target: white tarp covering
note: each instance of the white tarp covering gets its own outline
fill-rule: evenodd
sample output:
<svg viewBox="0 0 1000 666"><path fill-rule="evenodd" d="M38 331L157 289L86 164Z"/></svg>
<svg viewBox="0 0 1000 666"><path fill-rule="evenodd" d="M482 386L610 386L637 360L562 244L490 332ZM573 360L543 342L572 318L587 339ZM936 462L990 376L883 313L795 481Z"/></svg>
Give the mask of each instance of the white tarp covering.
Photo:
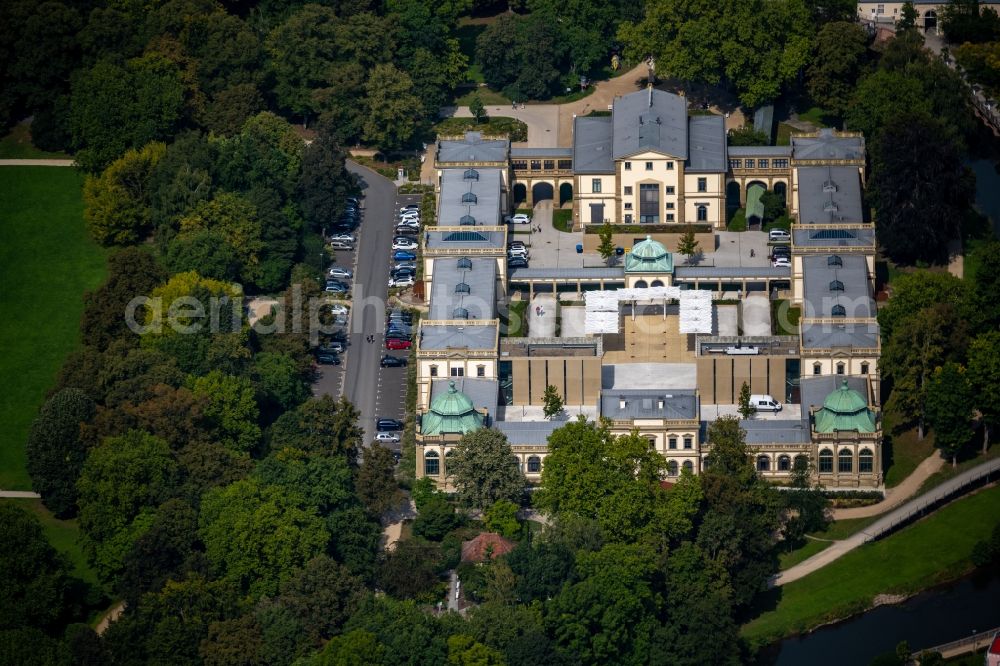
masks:
<svg viewBox="0 0 1000 666"><path fill-rule="evenodd" d="M585 293L586 307L585 328L586 334L620 333L619 305L623 301L639 301L678 300L680 304L680 314L679 329L681 333L712 333L712 292L697 290L682 290L677 287L652 287L644 288L621 289L613 291L589 291Z"/></svg>

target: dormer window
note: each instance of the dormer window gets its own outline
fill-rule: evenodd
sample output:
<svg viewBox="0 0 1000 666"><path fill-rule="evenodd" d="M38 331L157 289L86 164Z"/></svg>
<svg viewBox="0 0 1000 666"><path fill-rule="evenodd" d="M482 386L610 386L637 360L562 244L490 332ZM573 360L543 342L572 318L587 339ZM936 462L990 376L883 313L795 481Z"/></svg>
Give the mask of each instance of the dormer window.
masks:
<svg viewBox="0 0 1000 666"><path fill-rule="evenodd" d="M464 172L463 177L464 180L470 180L479 181L479 174L477 170L473 169L469 169Z"/></svg>
<svg viewBox="0 0 1000 666"><path fill-rule="evenodd" d="M842 305L834 305L831 310L831 315L834 317L846 317L846 308Z"/></svg>
<svg viewBox="0 0 1000 666"><path fill-rule="evenodd" d="M834 280L830 282L829 287L830 291L844 291L844 283L838 280Z"/></svg>
<svg viewBox="0 0 1000 666"><path fill-rule="evenodd" d="M464 293L466 294L471 293L471 287L466 283L463 282L456 285L455 289L455 293Z"/></svg>
<svg viewBox="0 0 1000 666"><path fill-rule="evenodd" d="M467 309L459 307L453 311L453 318L456 319L465 319L465 320L469 319L469 313Z"/></svg>
<svg viewBox="0 0 1000 666"><path fill-rule="evenodd" d="M458 260L457 265L458 269L471 269L472 267L471 258L463 257Z"/></svg>
<svg viewBox="0 0 1000 666"><path fill-rule="evenodd" d="M470 215L463 215L460 219L460 226L476 226L476 221L474 217Z"/></svg>
<svg viewBox="0 0 1000 666"><path fill-rule="evenodd" d="M462 203L476 204L478 200L477 196L473 192L468 192L462 195Z"/></svg>
<svg viewBox="0 0 1000 666"><path fill-rule="evenodd" d="M843 266L842 258L838 255L832 255L828 257L827 264L829 266Z"/></svg>

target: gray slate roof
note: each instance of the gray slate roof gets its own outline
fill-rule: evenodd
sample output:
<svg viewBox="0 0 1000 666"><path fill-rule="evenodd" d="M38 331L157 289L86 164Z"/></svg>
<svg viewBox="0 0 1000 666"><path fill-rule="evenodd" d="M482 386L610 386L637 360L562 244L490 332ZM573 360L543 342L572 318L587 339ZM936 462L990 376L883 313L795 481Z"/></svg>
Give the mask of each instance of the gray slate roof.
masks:
<svg viewBox="0 0 1000 666"><path fill-rule="evenodd" d="M481 132L466 132L464 141L447 140L439 142L437 157L437 161L441 163L450 162L506 162L509 154L509 141L504 139L483 139Z"/></svg>
<svg viewBox="0 0 1000 666"><path fill-rule="evenodd" d="M472 268L459 268L458 264L463 258L449 256L434 259L428 319L433 320L456 319L455 308L463 308L467 310L470 319L491 319L495 317L497 264L495 258L468 258ZM455 287L460 284L469 285L469 293L457 292Z"/></svg>
<svg viewBox="0 0 1000 666"><path fill-rule="evenodd" d="M824 324L804 322L801 327L801 342L804 349L827 349L837 347L874 348L878 346L879 332L878 324L874 320L870 322L861 324Z"/></svg>
<svg viewBox="0 0 1000 666"><path fill-rule="evenodd" d="M468 214L474 218L477 225L496 226L500 221L502 174L500 169L476 169L455 168L443 169L439 202L438 224L442 226L458 226L462 217ZM463 202L462 197L470 192L476 196L476 203ZM466 171L474 171L478 176L478 180L465 178Z"/></svg>
<svg viewBox="0 0 1000 666"><path fill-rule="evenodd" d="M505 235L503 230L491 231L476 227L466 227L459 231L447 231L437 230L433 227L429 227L425 234L425 247L432 249L456 249L475 248L505 250Z"/></svg>
<svg viewBox="0 0 1000 666"><path fill-rule="evenodd" d="M497 421L493 424L497 429L504 433L511 445L519 445L524 446L533 445L540 446L547 445L547 440L553 431L565 425L567 421L555 420L548 420L544 421Z"/></svg>
<svg viewBox="0 0 1000 666"><path fill-rule="evenodd" d="M551 147L547 148L535 147L511 147L511 158L522 157L571 157L574 149L566 147Z"/></svg>
<svg viewBox="0 0 1000 666"><path fill-rule="evenodd" d="M689 117L689 131L688 135L689 149L685 170L693 173L700 172L725 172L728 168L726 131L723 117L716 115L703 115Z"/></svg>
<svg viewBox="0 0 1000 666"><path fill-rule="evenodd" d="M864 159L864 143L861 137L838 137L833 129L824 128L819 131L819 137L811 137L797 136L793 134L790 141L795 159L800 160L850 159Z"/></svg>
<svg viewBox="0 0 1000 666"><path fill-rule="evenodd" d="M480 325L472 326L437 325L430 323L421 325L420 330L421 339L419 347L423 350L438 350L443 351L451 348L481 350L495 350L497 329L496 325L484 326Z"/></svg>
<svg viewBox="0 0 1000 666"><path fill-rule="evenodd" d="M865 255L837 255L843 265L839 266L829 264L831 255L820 254L802 257L805 310L804 317L831 317L831 308L835 305L842 305L845 309L847 318L875 317L875 304L870 294L866 259ZM831 290L831 283L839 283L843 290Z"/></svg>
<svg viewBox="0 0 1000 666"><path fill-rule="evenodd" d="M797 247L872 247L875 242L875 235L874 228L858 229L845 229L833 227L825 228L816 225L816 228L792 230L794 243Z"/></svg>
<svg viewBox="0 0 1000 666"><path fill-rule="evenodd" d="M801 419L778 420L771 419L763 420L752 419L748 420L740 420L740 426L746 433L746 444L795 444L808 443L810 439L810 431L807 419ZM782 396L773 396L780 401Z"/></svg>
<svg viewBox="0 0 1000 666"><path fill-rule="evenodd" d="M707 266L676 266L674 273L675 280L699 278L775 278L790 277L791 273L790 268L784 267L760 266L753 267L723 266L719 267Z"/></svg>
<svg viewBox="0 0 1000 666"><path fill-rule="evenodd" d="M615 168L612 153L612 134L613 126L611 117L578 117L574 119L573 155L574 173L614 173Z"/></svg>
<svg viewBox="0 0 1000 666"><path fill-rule="evenodd" d="M698 399L694 391L670 389L657 390L635 389L604 389L601 394L599 408L601 416L613 419L698 419ZM623 396L626 401L625 408L621 407L620 400ZM659 407L659 400L663 400L663 408Z"/></svg>
<svg viewBox="0 0 1000 666"><path fill-rule="evenodd" d="M613 156L615 160L649 151L653 151L685 160L688 156L688 117L686 100L678 95L650 88L616 98L613 104L612 120L614 128L613 145Z"/></svg>
<svg viewBox="0 0 1000 666"><path fill-rule="evenodd" d="M799 221L804 224L823 224L856 223L865 221L859 173L855 166L835 167L798 167L799 187Z"/></svg>
<svg viewBox="0 0 1000 666"><path fill-rule="evenodd" d="M840 388L845 379L848 383L849 388L856 390L868 400L868 389L866 380L861 377L838 375L827 375L825 376L811 376L803 377L800 381L800 400L803 417L808 418L809 407L821 407L827 396L834 391Z"/></svg>
<svg viewBox="0 0 1000 666"><path fill-rule="evenodd" d="M793 154L791 146L729 146L727 148L729 157L737 158L742 157L789 157Z"/></svg>
<svg viewBox="0 0 1000 666"><path fill-rule="evenodd" d="M431 381L431 402L436 397L449 391L451 382L454 382L457 390L466 395L477 409L486 408L491 418L495 415L498 399L498 383L497 379L475 378L464 378L436 379Z"/></svg>
<svg viewBox="0 0 1000 666"><path fill-rule="evenodd" d="M510 280L525 279L572 279L589 280L612 279L624 279L624 267L604 267L556 268L513 268L509 273Z"/></svg>

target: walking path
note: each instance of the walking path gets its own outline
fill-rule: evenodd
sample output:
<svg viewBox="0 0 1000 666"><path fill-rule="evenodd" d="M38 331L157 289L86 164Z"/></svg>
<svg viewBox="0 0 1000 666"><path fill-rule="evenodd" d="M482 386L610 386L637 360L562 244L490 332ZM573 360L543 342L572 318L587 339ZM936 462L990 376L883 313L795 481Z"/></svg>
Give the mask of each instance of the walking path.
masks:
<svg viewBox="0 0 1000 666"><path fill-rule="evenodd" d="M780 586L802 578L827 565L860 546L875 540L917 517L924 515L929 510L934 510L940 502L965 493L973 484L982 479L1000 473L1000 459L991 459L962 473L891 511L868 527L845 539L837 542L815 555L773 577L769 583L771 587Z"/></svg>
<svg viewBox="0 0 1000 666"><path fill-rule="evenodd" d="M862 507L835 509L832 514L835 520L843 520L861 518L880 515L898 506L915 495L926 480L941 469L945 463L936 450L923 461L917 467L902 483L885 491L885 499L879 503Z"/></svg>
<svg viewBox="0 0 1000 666"><path fill-rule="evenodd" d="M14 491L0 490L0 498L17 499L40 499L41 496L37 493L29 491Z"/></svg>
<svg viewBox="0 0 1000 666"><path fill-rule="evenodd" d="M0 159L0 166L45 166L68 167L76 166L75 161L71 159Z"/></svg>

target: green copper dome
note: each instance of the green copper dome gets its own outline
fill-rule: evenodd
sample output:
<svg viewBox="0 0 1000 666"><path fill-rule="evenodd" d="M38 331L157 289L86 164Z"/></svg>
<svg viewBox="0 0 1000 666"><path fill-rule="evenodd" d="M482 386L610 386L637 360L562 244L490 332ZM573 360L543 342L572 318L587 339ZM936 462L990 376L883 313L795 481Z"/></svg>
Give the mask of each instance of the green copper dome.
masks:
<svg viewBox="0 0 1000 666"><path fill-rule="evenodd" d="M664 273L671 273L673 269L672 255L666 249L663 244L652 239L648 234L646 239L635 244L625 258L625 272Z"/></svg>
<svg viewBox="0 0 1000 666"><path fill-rule="evenodd" d="M481 413L477 412L471 400L463 393L457 390L455 382L451 381L448 391L435 397L431 402L429 410L422 418L421 425L422 435L463 434L473 431L483 426L484 417Z"/></svg>
<svg viewBox="0 0 1000 666"><path fill-rule="evenodd" d="M875 416L868 408L866 399L856 390L849 388L848 383L845 379L841 386L827 396L821 409L815 413L815 428L818 433L830 433L838 430L864 432L873 432L877 429Z"/></svg>

